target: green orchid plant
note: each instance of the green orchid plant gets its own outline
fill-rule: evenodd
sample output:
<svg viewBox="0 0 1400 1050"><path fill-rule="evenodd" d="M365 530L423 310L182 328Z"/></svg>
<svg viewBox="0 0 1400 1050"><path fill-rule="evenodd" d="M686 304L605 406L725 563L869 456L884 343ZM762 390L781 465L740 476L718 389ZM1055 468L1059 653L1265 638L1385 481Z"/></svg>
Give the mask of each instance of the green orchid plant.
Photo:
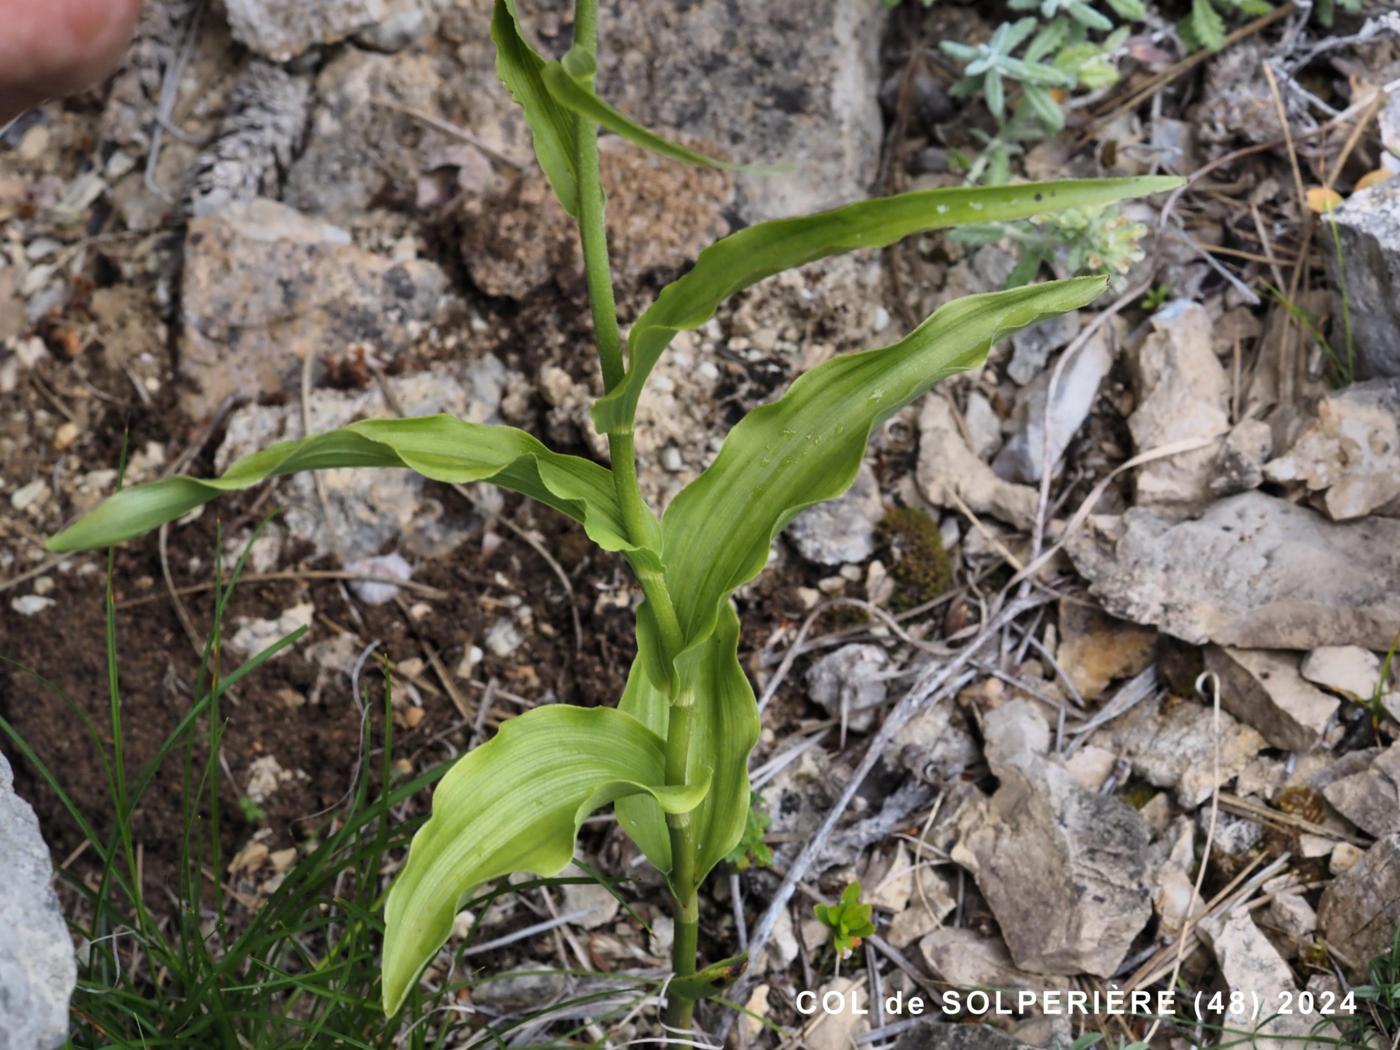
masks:
<svg viewBox="0 0 1400 1050"><path fill-rule="evenodd" d="M641 127L600 100L594 90L598 0L577 0L572 47L561 61L548 61L526 42L512 0L496 0L491 28L501 79L524 111L539 164L580 233L603 391L591 412L609 445L611 466L554 450L523 430L437 417L367 420L251 454L211 481L182 476L121 490L49 542L55 552L108 546L154 529L221 495L299 471L352 467L406 468L443 483L489 482L533 498L579 523L591 541L628 562L644 598L636 612L637 655L616 709L548 705L508 720L493 739L464 755L436 786L431 810L386 898L381 1000L387 1015L398 1011L449 937L459 905L474 886L519 871L551 877L570 863L579 826L596 809L614 803L620 825L670 885L675 917L674 975L667 985L666 1025L690 1027L695 1000L715 994L738 964L730 959L696 973L701 885L741 841L751 817L747 761L760 729L754 693L738 659L739 620L731 596L763 569L776 536L796 512L844 493L854 479L872 430L945 377L980 364L993 342L1013 331L1094 301L1106 282L1091 276L969 297L945 306L893 345L834 358L798 378L783 396L750 412L732 429L714 461L657 516L639 493L632 423L648 376L677 333L702 327L728 297L773 274L844 251L878 248L912 234L976 222L1008 221L1172 188L1179 180L1150 178L931 190L855 203L826 213L753 225L715 243L643 313L622 342L615 310L598 161L599 127L679 162L722 165Z"/></svg>

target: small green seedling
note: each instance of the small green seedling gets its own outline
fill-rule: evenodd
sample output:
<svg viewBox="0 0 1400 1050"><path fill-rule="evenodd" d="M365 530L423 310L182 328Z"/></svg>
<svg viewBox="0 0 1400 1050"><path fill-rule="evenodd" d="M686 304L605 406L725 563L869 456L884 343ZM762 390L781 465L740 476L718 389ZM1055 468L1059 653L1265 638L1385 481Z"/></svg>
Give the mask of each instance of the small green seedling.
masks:
<svg viewBox="0 0 1400 1050"><path fill-rule="evenodd" d="M486 481L537 500L580 524L590 540L628 563L645 599L636 611L637 653L617 708L541 707L507 721L493 739L462 757L435 789L431 817L419 831L386 899L381 998L387 1015L398 1011L453 931L454 917L474 886L520 871L552 877L570 863L579 826L593 811L614 803L622 829L665 877L674 901L675 937L665 1020L673 1027L689 1027L696 998L709 996L736 964L696 979L701 884L743 839L751 811L747 763L760 727L754 693L738 659L739 620L731 596L763 569L777 535L799 510L840 496L856 478L870 433L945 377L982 364L992 343L1018 329L1091 303L1106 287L1102 277L1073 278L950 302L889 346L834 358L799 377L782 397L749 413L730 432L714 461L657 516L639 492L632 423L648 377L676 334L704 326L727 298L767 277L840 252L883 247L909 235L975 222L1008 221L1174 188L1178 178L1146 178L928 190L856 203L823 213L754 225L716 242L637 319L622 347L606 241L597 144L598 126L675 161L729 167L645 130L610 107L593 92L599 2L576 0L573 45L561 61L548 61L525 41L513 0L496 0L491 26L500 76L524 111L538 161L565 211L578 223L604 394L592 405L594 424L608 439L611 466L554 450L522 429L465 422L446 416L369 420L253 453L214 480L175 477L120 491L49 542L54 552L103 547L140 535L222 495L298 471L351 467L407 468L447 484Z"/></svg>
<svg viewBox="0 0 1400 1050"><path fill-rule="evenodd" d="M1150 288L1140 303L1140 308L1146 312L1155 312L1173 297L1173 290L1170 285L1163 283Z"/></svg>
<svg viewBox="0 0 1400 1050"><path fill-rule="evenodd" d="M817 919L831 930L831 941L838 960L845 960L859 947L863 939L874 934L876 929L872 921L873 906L861 902L861 887L859 882L852 882L845 889L836 905L817 904L814 909Z"/></svg>

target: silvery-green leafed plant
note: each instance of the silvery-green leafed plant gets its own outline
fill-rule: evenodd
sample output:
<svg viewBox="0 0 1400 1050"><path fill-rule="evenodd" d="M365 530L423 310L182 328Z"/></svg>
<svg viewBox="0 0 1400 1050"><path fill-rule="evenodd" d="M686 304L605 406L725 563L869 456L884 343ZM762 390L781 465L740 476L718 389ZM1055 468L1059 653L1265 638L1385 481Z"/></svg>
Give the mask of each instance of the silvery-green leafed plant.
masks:
<svg viewBox="0 0 1400 1050"><path fill-rule="evenodd" d="M774 537L800 509L839 496L855 478L871 430L944 377L979 364L994 341L1016 329L1090 303L1105 288L1102 278L1088 277L975 296L946 305L893 345L831 359L795 381L784 396L751 412L734 427L714 461L657 517L639 495L632 422L648 376L676 333L702 327L728 297L766 277L839 252L882 247L910 234L975 222L1015 220L1067 208L1093 206L1178 185L1175 179L1149 178L920 191L751 227L716 242L638 318L623 348L614 307L597 152L599 126L667 157L690 163L721 164L650 133L610 108L594 92L598 0L577 0L573 45L561 62L546 61L524 40L512 0L497 0L491 26L500 76L524 111L540 166L580 231L604 394L593 406L593 420L609 440L611 467L552 450L527 432L440 416L366 421L248 455L215 480L176 477L120 491L49 542L55 552L107 546L147 532L225 493L298 471L350 467L405 467L443 483L487 481L536 499L580 523L591 540L629 563L645 598L636 613L637 654L617 709L545 706L508 721L494 739L465 755L436 787L430 820L420 829L387 898L382 969L383 1009L396 1013L447 938L460 903L473 886L517 871L555 875L570 862L578 827L596 809L613 802L623 829L666 878L675 903L674 977L668 985L667 1024L688 1027L695 1000L714 994L737 962L696 973L699 890L706 876L742 839L751 806L746 764L760 728L754 695L737 658L739 621L730 595L764 568Z"/></svg>

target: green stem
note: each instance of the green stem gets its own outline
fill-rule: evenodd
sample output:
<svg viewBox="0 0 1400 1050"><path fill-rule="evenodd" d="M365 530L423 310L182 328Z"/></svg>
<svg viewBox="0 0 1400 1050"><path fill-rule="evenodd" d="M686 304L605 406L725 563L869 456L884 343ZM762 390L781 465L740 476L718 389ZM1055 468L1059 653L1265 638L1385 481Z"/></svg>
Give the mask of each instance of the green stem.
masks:
<svg viewBox="0 0 1400 1050"><path fill-rule="evenodd" d="M579 196L579 224L587 287L605 391L614 389L625 373L606 236L605 203L601 182L596 125L581 120L578 130L577 165ZM672 857L671 883L675 893L675 926L672 967L678 976L689 976L697 970L698 906L695 841L688 814L668 817ZM608 437L613 476L624 524L633 543L655 542L656 518L643 500L638 482L633 434L630 426L609 431ZM686 784L692 732L694 694L683 688L673 692L666 744L666 778L669 786ZM654 570L633 566L659 628L665 659L671 662L683 649L683 635L664 577ZM576 0L573 48L596 63L599 0ZM666 1024L686 1030L692 1026L693 1000L674 993L667 999Z"/></svg>

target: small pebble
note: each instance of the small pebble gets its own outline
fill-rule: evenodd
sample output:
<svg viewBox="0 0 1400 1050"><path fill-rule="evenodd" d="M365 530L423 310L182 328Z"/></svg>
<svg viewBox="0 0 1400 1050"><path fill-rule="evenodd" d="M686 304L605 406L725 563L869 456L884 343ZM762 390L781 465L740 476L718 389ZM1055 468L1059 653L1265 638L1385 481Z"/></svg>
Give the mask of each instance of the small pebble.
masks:
<svg viewBox="0 0 1400 1050"><path fill-rule="evenodd" d="M54 599L34 594L14 598L10 603L13 610L23 616L32 617L57 604Z"/></svg>
<svg viewBox="0 0 1400 1050"><path fill-rule="evenodd" d="M56 451L64 451L71 447L77 440L80 434L78 426L71 421L66 421L57 428L54 434L52 444Z"/></svg>

